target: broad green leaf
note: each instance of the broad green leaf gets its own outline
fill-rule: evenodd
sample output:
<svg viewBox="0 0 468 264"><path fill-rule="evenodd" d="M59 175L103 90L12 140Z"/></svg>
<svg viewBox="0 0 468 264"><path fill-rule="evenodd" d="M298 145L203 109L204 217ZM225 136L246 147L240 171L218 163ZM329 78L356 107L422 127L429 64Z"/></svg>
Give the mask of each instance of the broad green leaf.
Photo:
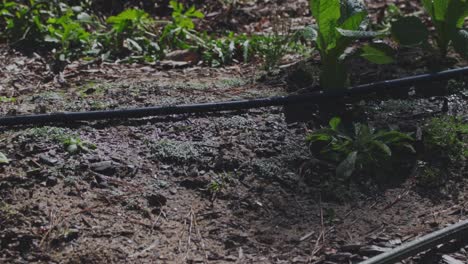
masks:
<svg viewBox="0 0 468 264"><path fill-rule="evenodd" d="M341 122L341 119L339 117L336 117L332 118L329 122L329 126L330 124L331 129L336 131Z"/></svg>
<svg viewBox="0 0 468 264"><path fill-rule="evenodd" d="M355 169L358 151L353 151L340 163L336 169L336 173L338 177L345 178L347 178L351 176Z"/></svg>
<svg viewBox="0 0 468 264"><path fill-rule="evenodd" d="M374 135L374 140L379 140L387 144L392 144L390 143L409 141L414 141L413 137L407 134L398 131L392 130L394 131L385 131L379 132Z"/></svg>
<svg viewBox="0 0 468 264"><path fill-rule="evenodd" d="M373 144L382 151L385 155L390 156L392 155L392 152L389 146L379 141L372 141Z"/></svg>
<svg viewBox="0 0 468 264"><path fill-rule="evenodd" d="M201 19L205 17L203 13L201 11L197 10L195 11L192 13L191 12L191 16L197 18Z"/></svg>
<svg viewBox="0 0 468 264"><path fill-rule="evenodd" d="M440 21L444 21L446 19L449 3L449 2L460 1L458 0L433 0L434 16L435 19Z"/></svg>
<svg viewBox="0 0 468 264"><path fill-rule="evenodd" d="M468 0L465 8L466 9L465 14L461 16L457 22L457 28L462 28L464 24L466 19L468 16Z"/></svg>
<svg viewBox="0 0 468 264"><path fill-rule="evenodd" d="M8 164L10 161L9 160L4 153L0 152L0 164Z"/></svg>
<svg viewBox="0 0 468 264"><path fill-rule="evenodd" d="M373 44L369 44L362 47L362 51L361 56L362 57L371 62L378 64L387 64L395 62L392 56L394 52L392 48L387 45L380 43L375 43Z"/></svg>
<svg viewBox="0 0 468 264"><path fill-rule="evenodd" d="M341 29L346 30L358 30L360 27L362 23L367 16L367 12L365 11L361 11L356 13L346 19L340 26Z"/></svg>
<svg viewBox="0 0 468 264"><path fill-rule="evenodd" d="M425 25L421 21L418 17L410 16L408 17L403 17L392 23L391 31L394 38L402 45L409 46L418 45L426 42L429 34L427 29Z"/></svg>
<svg viewBox="0 0 468 264"><path fill-rule="evenodd" d="M327 49L330 45L334 46L336 42L336 33L335 29L338 25L338 22L341 16L340 5L340 0L310 0L310 4L311 12L315 18L319 29L319 36L321 43L323 49Z"/></svg>
<svg viewBox="0 0 468 264"><path fill-rule="evenodd" d="M465 16L466 17L468 5L468 1L466 0L450 0L449 3L446 16L444 20L445 20L446 27L449 32L447 34L452 35L456 34L456 29L458 25L460 25L460 20L464 20ZM462 21L461 25L463 25Z"/></svg>
<svg viewBox="0 0 468 264"><path fill-rule="evenodd" d="M434 17L435 13L434 15L434 10L433 1L431 0L422 0L422 2L424 7L431 17Z"/></svg>

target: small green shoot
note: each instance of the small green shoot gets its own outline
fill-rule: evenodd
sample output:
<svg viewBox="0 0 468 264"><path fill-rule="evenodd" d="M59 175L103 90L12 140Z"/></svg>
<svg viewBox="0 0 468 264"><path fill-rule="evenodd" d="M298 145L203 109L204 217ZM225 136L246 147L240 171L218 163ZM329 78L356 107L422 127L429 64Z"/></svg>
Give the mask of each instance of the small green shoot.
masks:
<svg viewBox="0 0 468 264"><path fill-rule="evenodd" d="M96 145L93 144L85 141L83 141L79 138L75 137L67 137L69 138L65 138L62 142L67 152L71 154L75 154L81 152L88 152L92 150L96 149Z"/></svg>
<svg viewBox="0 0 468 264"><path fill-rule="evenodd" d="M16 102L16 98L12 97L10 97L0 96L0 103L12 103Z"/></svg>

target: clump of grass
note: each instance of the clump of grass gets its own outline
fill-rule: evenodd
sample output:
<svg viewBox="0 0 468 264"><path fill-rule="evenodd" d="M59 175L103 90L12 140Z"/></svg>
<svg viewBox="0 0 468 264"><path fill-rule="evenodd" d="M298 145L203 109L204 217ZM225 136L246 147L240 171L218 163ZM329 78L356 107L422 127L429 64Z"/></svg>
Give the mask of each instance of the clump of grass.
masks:
<svg viewBox="0 0 468 264"><path fill-rule="evenodd" d="M424 130L424 137L423 141L425 152L424 158L425 160L445 166L449 166L450 164L459 163L465 161L468 156L468 144L465 137L468 135L468 124L464 123L461 118L445 116L447 117L440 117L431 119L425 127Z"/></svg>

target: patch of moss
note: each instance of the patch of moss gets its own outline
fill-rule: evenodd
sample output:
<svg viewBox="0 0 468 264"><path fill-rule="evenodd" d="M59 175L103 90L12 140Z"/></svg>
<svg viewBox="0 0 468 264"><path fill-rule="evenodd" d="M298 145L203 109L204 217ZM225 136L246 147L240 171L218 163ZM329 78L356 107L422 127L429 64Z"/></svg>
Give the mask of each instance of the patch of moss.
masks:
<svg viewBox="0 0 468 264"><path fill-rule="evenodd" d="M173 161L178 162L184 162L196 160L200 159L200 154L196 147L193 143L189 142L185 142L166 139L164 139L157 142L152 143L150 147L153 155L159 160Z"/></svg>

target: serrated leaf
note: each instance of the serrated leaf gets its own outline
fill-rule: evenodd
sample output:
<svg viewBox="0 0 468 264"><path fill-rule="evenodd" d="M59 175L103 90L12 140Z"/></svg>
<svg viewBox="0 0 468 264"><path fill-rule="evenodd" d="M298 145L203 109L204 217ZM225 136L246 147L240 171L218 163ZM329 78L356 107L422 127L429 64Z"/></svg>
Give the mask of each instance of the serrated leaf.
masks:
<svg viewBox="0 0 468 264"><path fill-rule="evenodd" d="M353 151L355 152L352 152L340 163L336 169L336 173L338 177L343 178L347 178L351 176L355 169L358 151Z"/></svg>
<svg viewBox="0 0 468 264"><path fill-rule="evenodd" d="M362 47L362 51L361 56L362 57L371 62L378 64L387 64L392 63L394 62L393 55L393 49L387 45L380 43L375 43L373 44L369 44Z"/></svg>
<svg viewBox="0 0 468 264"><path fill-rule="evenodd" d="M391 28L392 36L402 45L409 46L418 45L423 43L427 41L429 33L426 27L419 18L412 16L407 17L403 17L393 22Z"/></svg>

